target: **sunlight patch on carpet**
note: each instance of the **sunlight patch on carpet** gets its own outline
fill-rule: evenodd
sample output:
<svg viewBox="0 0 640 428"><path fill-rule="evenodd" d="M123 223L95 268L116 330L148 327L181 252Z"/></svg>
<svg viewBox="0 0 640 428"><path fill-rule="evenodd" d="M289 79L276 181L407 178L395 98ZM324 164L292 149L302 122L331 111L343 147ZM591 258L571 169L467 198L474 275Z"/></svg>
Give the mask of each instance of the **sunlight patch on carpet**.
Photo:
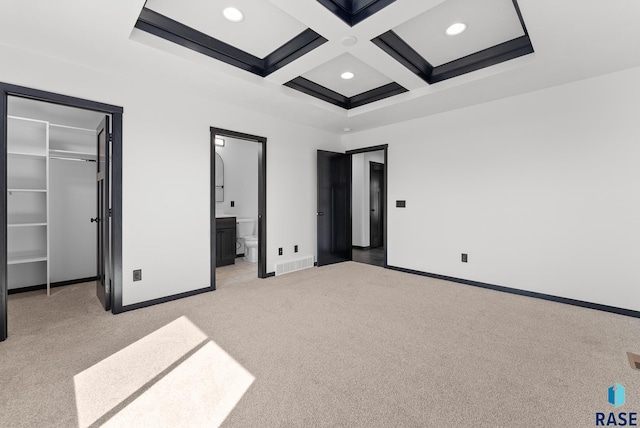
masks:
<svg viewBox="0 0 640 428"><path fill-rule="evenodd" d="M183 316L148 335L75 376L74 381L79 428L83 428L106 421L106 426L195 426L200 425L215 426L222 423L253 382L255 378L222 349L212 341L187 318Z"/></svg>

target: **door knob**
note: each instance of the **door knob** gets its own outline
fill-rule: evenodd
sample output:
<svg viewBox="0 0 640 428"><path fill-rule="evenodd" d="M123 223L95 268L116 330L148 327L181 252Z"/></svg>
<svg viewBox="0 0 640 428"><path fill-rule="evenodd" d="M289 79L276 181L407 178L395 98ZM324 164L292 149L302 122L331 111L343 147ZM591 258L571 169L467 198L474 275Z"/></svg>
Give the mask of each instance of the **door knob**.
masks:
<svg viewBox="0 0 640 428"><path fill-rule="evenodd" d="M317 212L318 217L319 216L323 216L325 214L322 212Z"/></svg>

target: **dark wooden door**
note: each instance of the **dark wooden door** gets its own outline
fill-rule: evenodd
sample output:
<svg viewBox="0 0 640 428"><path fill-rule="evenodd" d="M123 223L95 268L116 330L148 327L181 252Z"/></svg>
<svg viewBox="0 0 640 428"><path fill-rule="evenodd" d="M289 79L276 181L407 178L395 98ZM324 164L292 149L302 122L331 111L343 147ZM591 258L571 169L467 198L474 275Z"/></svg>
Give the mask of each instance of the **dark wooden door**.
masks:
<svg viewBox="0 0 640 428"><path fill-rule="evenodd" d="M97 128L97 209L96 218L90 220L96 222L97 234L97 295L105 310L111 310L111 293L109 281L110 275L106 275L110 264L109 257L109 225L110 203L109 178L110 164L110 149L109 118L107 115Z"/></svg>
<svg viewBox="0 0 640 428"><path fill-rule="evenodd" d="M384 164L374 162L370 162L370 247L373 248L384 245L383 238L383 226L384 222L383 215L384 191Z"/></svg>
<svg viewBox="0 0 640 428"><path fill-rule="evenodd" d="M317 262L319 266L351 260L352 239L351 224L351 156L339 153L318 150L317 157L317 254Z"/></svg>

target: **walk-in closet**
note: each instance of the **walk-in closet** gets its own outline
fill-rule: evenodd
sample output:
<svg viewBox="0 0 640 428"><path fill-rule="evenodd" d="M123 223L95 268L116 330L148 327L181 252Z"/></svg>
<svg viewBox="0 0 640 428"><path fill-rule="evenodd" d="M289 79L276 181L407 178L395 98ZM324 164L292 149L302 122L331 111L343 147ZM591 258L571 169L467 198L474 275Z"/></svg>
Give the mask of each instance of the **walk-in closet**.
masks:
<svg viewBox="0 0 640 428"><path fill-rule="evenodd" d="M96 275L97 231L95 222L97 209L96 170L97 145L96 130L105 114L16 97L8 97L7 149L7 207L8 285L9 293L39 289L46 289L49 295L52 287L95 280Z"/></svg>

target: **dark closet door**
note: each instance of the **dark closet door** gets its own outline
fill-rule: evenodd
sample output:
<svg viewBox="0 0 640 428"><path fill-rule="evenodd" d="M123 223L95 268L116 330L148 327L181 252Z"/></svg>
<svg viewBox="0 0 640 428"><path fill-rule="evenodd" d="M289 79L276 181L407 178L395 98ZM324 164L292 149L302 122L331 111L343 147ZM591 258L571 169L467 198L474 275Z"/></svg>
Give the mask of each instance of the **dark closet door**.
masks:
<svg viewBox="0 0 640 428"><path fill-rule="evenodd" d="M373 248L382 246L384 244L383 239L383 212L384 190L384 164L374 162L370 162L370 247Z"/></svg>
<svg viewBox="0 0 640 428"><path fill-rule="evenodd" d="M317 262L319 266L351 260L352 239L351 224L351 155L318 150L317 157L317 172L318 178L317 187Z"/></svg>
<svg viewBox="0 0 640 428"><path fill-rule="evenodd" d="M97 295L105 310L111 310L111 300L110 285L106 282L108 281L107 270L109 266L109 216L110 200L109 181L110 161L109 157L110 151L109 117L107 115L97 128L97 209L96 218L91 220L96 222L97 230Z"/></svg>

